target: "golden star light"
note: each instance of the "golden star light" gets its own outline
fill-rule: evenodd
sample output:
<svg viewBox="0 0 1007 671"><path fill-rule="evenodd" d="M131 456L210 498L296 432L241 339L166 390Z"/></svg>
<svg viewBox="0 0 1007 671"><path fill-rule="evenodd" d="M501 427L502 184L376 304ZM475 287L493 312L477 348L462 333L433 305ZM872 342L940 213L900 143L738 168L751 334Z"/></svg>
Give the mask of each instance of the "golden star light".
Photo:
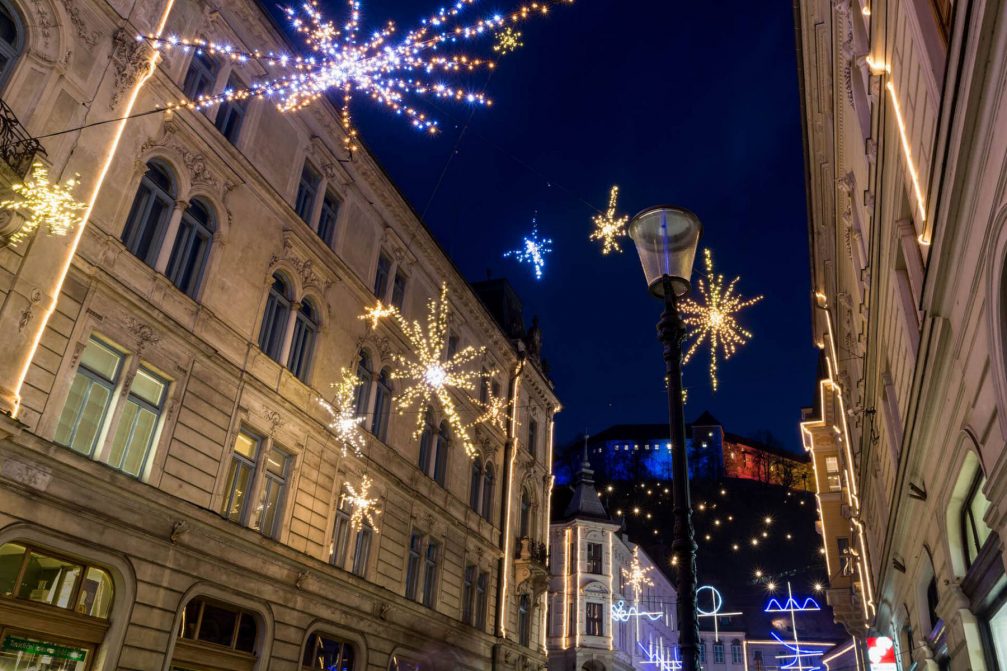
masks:
<svg viewBox="0 0 1007 671"><path fill-rule="evenodd" d="M634 601L638 601L643 587L654 585L653 580L648 576L654 567L643 567L640 562L638 555L638 547L634 547L633 554L629 569L623 568L621 569L623 577L626 579L626 584L632 588L634 592Z"/></svg>
<svg viewBox="0 0 1007 671"><path fill-rule="evenodd" d="M480 407L483 411L469 426L474 426L480 424L485 424L489 426L494 427L502 433L506 433L506 422L509 416L510 402L500 396L493 394L491 389L487 391L487 401L483 402L478 400L474 400L475 404Z"/></svg>
<svg viewBox="0 0 1007 671"><path fill-rule="evenodd" d="M80 175L70 178L63 185L51 182L46 168L41 162L35 162L32 167L32 173L25 181L11 186L17 198L0 201L0 209L24 213L25 220L21 227L9 237L8 243L13 245L28 238L44 225L50 235L65 236L79 221L79 212L85 209L85 204L77 200L73 193Z"/></svg>
<svg viewBox="0 0 1007 671"><path fill-rule="evenodd" d="M619 186L612 186L608 208L604 214L596 214L592 220L596 228L588 238L592 241L599 241L603 243L602 252L604 256L612 252L622 252L618 239L626 234L625 226L628 221L628 215L616 216Z"/></svg>
<svg viewBox="0 0 1007 671"><path fill-rule="evenodd" d="M496 34L496 42L493 47L494 52L502 54L507 54L512 52L525 45L521 40L522 33L514 30L510 27L508 27Z"/></svg>
<svg viewBox="0 0 1007 671"><path fill-rule="evenodd" d="M368 322L372 330L376 329L379 322L382 319L396 315L398 311L396 307L392 305L385 305L379 300L375 305L365 309L365 313L357 318Z"/></svg>
<svg viewBox="0 0 1007 671"><path fill-rule="evenodd" d="M332 404L320 399L319 404L329 412L331 418L328 427L336 436L344 455L351 449L356 456L360 457L367 442L361 425L366 417L356 414L356 390L361 383L359 378L348 369L342 368L340 381L332 385L335 390L334 400Z"/></svg>
<svg viewBox="0 0 1007 671"><path fill-rule="evenodd" d="M365 523L377 532L376 518L381 512L378 506L379 499L369 497L369 490L372 484L371 479L365 475L361 480L359 493L350 483L344 485L347 492L342 495L344 500L352 509L350 517L350 526L355 531L359 531Z"/></svg>
<svg viewBox="0 0 1007 671"><path fill-rule="evenodd" d="M714 392L718 387L718 357L728 360L736 352L737 348L747 343L752 337L751 333L739 325L735 316L740 310L755 304L763 299L762 295L746 300L736 293L735 287L740 277L734 278L725 288L723 275L714 272L711 252L707 249L703 251L707 279L700 278L697 283L701 300L685 299L679 305L683 321L690 330L690 337L694 338L683 359L686 364L705 342L709 342L710 356L709 373Z"/></svg>

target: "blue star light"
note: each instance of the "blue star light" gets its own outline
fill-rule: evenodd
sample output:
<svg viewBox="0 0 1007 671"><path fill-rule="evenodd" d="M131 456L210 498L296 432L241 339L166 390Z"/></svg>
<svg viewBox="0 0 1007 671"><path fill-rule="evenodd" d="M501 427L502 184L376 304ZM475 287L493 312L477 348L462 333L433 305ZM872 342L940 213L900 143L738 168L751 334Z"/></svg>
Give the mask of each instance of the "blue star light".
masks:
<svg viewBox="0 0 1007 671"><path fill-rule="evenodd" d="M520 263L528 263L532 265L536 279L541 280L545 263L545 255L552 253L552 240L548 238L539 238L537 224L533 218L533 229L530 235L523 237L522 246L518 249L506 252L502 257L507 258L513 257Z"/></svg>

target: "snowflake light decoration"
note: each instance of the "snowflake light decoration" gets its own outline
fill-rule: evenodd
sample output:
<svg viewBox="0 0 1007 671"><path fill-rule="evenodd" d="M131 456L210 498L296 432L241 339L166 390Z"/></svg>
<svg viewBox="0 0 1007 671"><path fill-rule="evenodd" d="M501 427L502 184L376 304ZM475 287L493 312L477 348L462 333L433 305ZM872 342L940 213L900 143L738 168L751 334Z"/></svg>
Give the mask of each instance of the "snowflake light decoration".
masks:
<svg viewBox="0 0 1007 671"><path fill-rule="evenodd" d="M50 235L64 236L80 221L79 212L85 209L86 205L76 199L73 193L79 178L76 174L62 185L50 181L47 168L40 162L35 162L32 167L32 173L24 182L13 184L11 188L18 197L0 201L0 209L25 213L25 220L19 229L9 236L8 242L13 245L29 237L45 225Z"/></svg>
<svg viewBox="0 0 1007 671"><path fill-rule="evenodd" d="M640 562L638 555L638 547L634 547L633 554L629 569L623 568L621 570L628 586L632 587L634 594L634 601L638 602L643 587L648 586L653 586L655 582L648 576L654 567L643 567Z"/></svg>
<svg viewBox="0 0 1007 671"><path fill-rule="evenodd" d="M350 107L355 95L362 95L406 118L417 129L432 133L438 131L438 123L419 109L414 100L430 97L487 106L493 103L481 93L445 83L440 77L493 69L495 61L457 51L460 45L490 36L515 35L512 28L571 0L528 0L506 12L494 12L465 23L461 17L478 0L459 0L420 21L417 27L399 36L393 21L368 36L360 37L361 0L348 0L348 18L339 25L323 15L317 0L308 0L299 7L284 10L293 29L300 35L311 55L302 56L283 53L243 50L230 45L192 37L146 35L138 36L160 50L195 50L237 62L255 61L278 70L261 81L239 88L228 88L217 94L174 103L168 107L204 108L229 100L259 97L275 100L280 111L296 111L325 95L334 94L342 99L341 121L345 132L344 144L349 151L356 150L356 131L351 123ZM509 50L495 50L502 55Z"/></svg>
<svg viewBox="0 0 1007 671"><path fill-rule="evenodd" d="M319 404L329 412L331 418L328 427L337 437L344 455L350 449L356 456L360 457L367 442L361 425L365 417L356 413L356 391L360 384L360 379L350 370L342 368L340 381L332 385L335 390L334 400L332 404L320 399Z"/></svg>
<svg viewBox="0 0 1007 671"><path fill-rule="evenodd" d="M352 509L350 516L350 526L355 531L359 531L365 523L377 532L376 518L381 512L378 506L379 499L369 497L369 491L373 481L366 475L361 480L359 493L351 484L345 484L346 493L342 495L344 500Z"/></svg>
<svg viewBox="0 0 1007 671"><path fill-rule="evenodd" d="M592 218L595 228L589 237L590 241L601 241L603 245L602 250L603 256L612 252L622 252L618 239L626 234L625 228L628 221L628 215L616 216L619 186L613 186L611 190L608 208L604 214L597 214Z"/></svg>
<svg viewBox="0 0 1007 671"><path fill-rule="evenodd" d="M447 285L442 283L439 299L431 299L428 303L427 323L425 327L418 321L408 321L397 311L391 316L399 325L412 350L409 355L391 354L396 367L392 372L393 379L402 381L404 387L396 400L400 415L411 407L416 409L416 424L412 439L420 439L425 425L424 408L434 403L440 407L455 439L459 441L468 456L473 457L477 452L469 433L469 426L463 423L454 396L455 392L471 392L485 373L469 368L468 364L484 354L485 348L469 346L448 356L448 321L449 309Z"/></svg>
<svg viewBox="0 0 1007 671"><path fill-rule="evenodd" d="M365 313L357 318L367 321L371 330L375 330L378 324L382 319L396 315L398 311L396 307L392 305L385 305L379 300L375 305L365 309Z"/></svg>
<svg viewBox="0 0 1007 671"><path fill-rule="evenodd" d="M545 264L545 256L552 253L552 240L548 238L539 238L537 223L533 217L533 228L531 234L524 237L520 248L503 253L504 258L514 258L520 263L527 263L532 265L536 280L541 280Z"/></svg>
<svg viewBox="0 0 1007 671"><path fill-rule="evenodd" d="M514 30L508 26L502 31L496 34L496 42L493 47L493 51L497 53L504 54L510 53L525 45L521 40L522 33Z"/></svg>
<svg viewBox="0 0 1007 671"><path fill-rule="evenodd" d="M506 422L509 416L510 402L504 398L493 393L492 389L488 389L486 394L488 399L484 402L479 400L473 400L474 403L484 411L469 425L474 426L479 424L483 424L494 427L502 433L506 433Z"/></svg>
<svg viewBox="0 0 1007 671"><path fill-rule="evenodd" d="M752 337L751 333L739 325L734 314L763 300L762 294L750 299L744 299L734 291L740 277L735 277L725 288L723 275L714 272L711 252L707 248L704 252L706 279L700 278L697 282L701 300L685 299L679 305L685 325L690 328L690 336L694 338L683 359L686 364L705 342L709 341L710 357L709 372L713 390L718 389L718 357L722 356L725 361L734 355L738 347L747 343Z"/></svg>

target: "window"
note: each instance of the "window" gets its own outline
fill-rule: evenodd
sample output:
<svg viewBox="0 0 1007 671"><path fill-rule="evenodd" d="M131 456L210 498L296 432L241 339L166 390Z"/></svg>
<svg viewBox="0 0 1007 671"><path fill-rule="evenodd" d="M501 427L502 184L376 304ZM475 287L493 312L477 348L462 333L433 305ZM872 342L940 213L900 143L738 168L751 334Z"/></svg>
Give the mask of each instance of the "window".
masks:
<svg viewBox="0 0 1007 671"><path fill-rule="evenodd" d="M373 377L373 368L369 353L365 350L360 353L357 368L357 377L360 382L356 390L356 399L355 403L357 416L363 416L367 414L370 394L370 388Z"/></svg>
<svg viewBox="0 0 1007 671"><path fill-rule="evenodd" d="M476 621L475 626L482 631L486 629L489 576L489 572L481 572L476 583Z"/></svg>
<svg viewBox="0 0 1007 671"><path fill-rule="evenodd" d="M423 535L421 533L414 531L410 538L409 550L407 560L405 590L405 597L411 600L416 600L419 579L420 561L422 554Z"/></svg>
<svg viewBox="0 0 1007 671"><path fill-rule="evenodd" d="M602 614L602 603L586 602L586 634L590 636L603 636L604 632Z"/></svg>
<svg viewBox="0 0 1007 671"><path fill-rule="evenodd" d="M743 663L742 654L742 647L741 643L738 639L734 639L731 643L731 654L732 664L739 664Z"/></svg>
<svg viewBox="0 0 1007 671"><path fill-rule="evenodd" d="M598 543L587 542L587 563L586 572L599 575L603 573L603 545Z"/></svg>
<svg viewBox="0 0 1007 671"><path fill-rule="evenodd" d="M306 382L310 372L315 342L318 330L318 321L317 312L309 301L303 301L296 315L287 368L299 379Z"/></svg>
<svg viewBox="0 0 1007 671"><path fill-rule="evenodd" d="M724 643L721 641L715 641L713 645L713 650L714 664L725 664L725 654Z"/></svg>
<svg viewBox="0 0 1007 671"><path fill-rule="evenodd" d="M182 639L207 643L247 653L254 652L257 635L257 625L255 616L231 605L196 597L188 602L183 611L178 637Z"/></svg>
<svg viewBox="0 0 1007 671"><path fill-rule="evenodd" d="M530 597L526 594L521 594L518 606L518 627L519 643L526 647L530 646L531 630L530 603Z"/></svg>
<svg viewBox="0 0 1007 671"><path fill-rule="evenodd" d="M478 566L471 564L465 567L462 602L462 621L466 624L474 624L473 618L475 605L475 584L478 578Z"/></svg>
<svg viewBox="0 0 1007 671"><path fill-rule="evenodd" d="M926 598L927 612L929 619L929 628L932 632L937 626L940 620L937 610L939 599L937 580L935 574L929 581L926 592Z"/></svg>
<svg viewBox="0 0 1007 671"><path fill-rule="evenodd" d="M828 482L829 491L834 492L841 490L841 481L838 458L839 457L830 456L826 458L827 484Z"/></svg>
<svg viewBox="0 0 1007 671"><path fill-rule="evenodd" d="M482 404L487 404L489 400L489 390L490 388L489 373L484 366L481 371L479 386L479 402Z"/></svg>
<svg viewBox="0 0 1007 671"><path fill-rule="evenodd" d="M485 467L482 497L482 517L488 521L491 521L492 514L494 487L494 468L492 463L487 462Z"/></svg>
<svg viewBox="0 0 1007 671"><path fill-rule="evenodd" d="M521 500L519 534L519 538L526 538L531 536L531 498L528 490L523 490Z"/></svg>
<svg viewBox="0 0 1007 671"><path fill-rule="evenodd" d="M365 520L363 525L357 532L356 537L352 573L358 576L365 577L369 560L371 543L373 532L372 526Z"/></svg>
<svg viewBox="0 0 1007 671"><path fill-rule="evenodd" d="M125 406L122 412L107 458L107 463L112 467L136 477L140 477L145 469L159 423L167 388L167 382L142 365L137 371L130 387Z"/></svg>
<svg viewBox="0 0 1007 671"><path fill-rule="evenodd" d="M281 275L273 274L273 281L267 300L259 335L259 347L269 357L279 362L281 354L291 307L291 297L287 284Z"/></svg>
<svg viewBox="0 0 1007 671"><path fill-rule="evenodd" d="M92 456L109 411L112 396L117 385L125 356L98 339L91 337L84 350L56 429L54 441L87 456Z"/></svg>
<svg viewBox="0 0 1007 671"><path fill-rule="evenodd" d="M446 461L451 439L449 427L447 421L442 421L440 427L435 443L434 468L433 479L443 487L445 485L446 467Z"/></svg>
<svg viewBox="0 0 1007 671"><path fill-rule="evenodd" d="M433 607L435 603L437 591L437 574L439 558L439 544L433 541L428 541L425 556L424 567L423 604L428 607Z"/></svg>
<svg viewBox="0 0 1007 671"><path fill-rule="evenodd" d="M482 466L479 459L473 459L471 467L470 484L470 497L469 504L472 509L477 512L479 511L480 497L480 488L483 476Z"/></svg>
<svg viewBox="0 0 1007 671"><path fill-rule="evenodd" d="M167 275L170 281L183 292L193 298L197 295L205 270L215 229L215 223L208 207L199 201L194 199L182 216L167 267Z"/></svg>
<svg viewBox="0 0 1007 671"><path fill-rule="evenodd" d="M295 212L301 219L310 225L313 212L320 179L320 175L306 162L303 167L301 176L295 201Z"/></svg>
<svg viewBox="0 0 1007 671"><path fill-rule="evenodd" d="M992 643L993 651L992 649L993 657L997 662L998 668L1002 671L1007 669L1007 601L1002 601L999 605L987 620L987 625L989 629L989 639Z"/></svg>
<svg viewBox="0 0 1007 671"><path fill-rule="evenodd" d="M340 205L340 201L330 193L327 192L323 200L322 206L316 231L318 235L327 245L331 245L337 221Z"/></svg>
<svg viewBox="0 0 1007 671"><path fill-rule="evenodd" d="M170 217L175 204L175 186L173 177L167 169L156 163L147 163L147 169L138 188L124 227L121 240L130 252L153 268L157 260Z"/></svg>
<svg viewBox="0 0 1007 671"><path fill-rule="evenodd" d="M536 420L530 420L528 425L527 446L528 452L533 456L537 456L537 443L538 425Z"/></svg>
<svg viewBox="0 0 1007 671"><path fill-rule="evenodd" d="M704 639L700 639L697 645L700 663L705 665L706 661L706 644Z"/></svg>
<svg viewBox="0 0 1007 671"><path fill-rule="evenodd" d="M446 359L451 359L458 351L460 343L460 339L459 336L453 334L448 337L446 352Z"/></svg>
<svg viewBox="0 0 1007 671"><path fill-rule="evenodd" d="M761 671L764 669L763 660L763 655L761 650L755 650L753 658L755 671Z"/></svg>
<svg viewBox="0 0 1007 671"><path fill-rule="evenodd" d="M17 12L4 0L0 4L0 85L4 84L8 79L23 48L24 34L20 17Z"/></svg>
<svg viewBox="0 0 1007 671"><path fill-rule="evenodd" d="M229 520L240 524L244 522L247 504L247 496L254 480L258 452L261 439L250 433L241 430L236 438L228 473L221 514Z"/></svg>
<svg viewBox="0 0 1007 671"><path fill-rule="evenodd" d="M349 538L351 510L344 491L339 500L339 504L336 513L336 519L334 527L329 559L329 563L340 568L345 568Z"/></svg>
<svg viewBox="0 0 1007 671"><path fill-rule="evenodd" d="M991 534L991 530L984 521L984 517L991 504L982 491L987 481L980 471L974 479L968 494L963 504L961 515L961 528L966 564L970 567Z"/></svg>
<svg viewBox="0 0 1007 671"><path fill-rule="evenodd" d="M105 570L85 563L51 554L41 549L17 543L6 543L0 547L0 600L6 598L44 604L95 618L107 619L111 609L114 593L113 581Z"/></svg>
<svg viewBox="0 0 1007 671"><path fill-rule="evenodd" d="M389 417L391 413L391 399L392 395L391 380L391 371L386 368L381 371L376 384L374 412L372 418L371 431L378 439L385 441L387 437L387 432Z"/></svg>
<svg viewBox="0 0 1007 671"><path fill-rule="evenodd" d="M234 98L220 103L215 122L216 127L231 144L237 144L248 103L247 99ZM229 78L227 85L227 90L234 91L243 89L244 85L233 73Z"/></svg>
<svg viewBox="0 0 1007 671"><path fill-rule="evenodd" d="M301 667L302 671L314 670L327 671L354 671L354 647L350 644L326 633L312 633L308 638L302 659Z"/></svg>
<svg viewBox="0 0 1007 671"><path fill-rule="evenodd" d="M405 276L401 271L397 271L393 282L391 304L400 310L401 310L403 306L407 281Z"/></svg>
<svg viewBox="0 0 1007 671"><path fill-rule="evenodd" d="M433 412L431 408L428 408L425 415L424 427L420 437L419 454L419 460L418 465L421 471L428 475L431 473L430 466L433 452L435 436L437 431L434 423Z"/></svg>
<svg viewBox="0 0 1007 671"><path fill-rule="evenodd" d="M191 62L183 83L183 94L191 101L196 101L202 97L208 95L211 91L215 82L218 66L214 59L204 52L197 49L193 54Z"/></svg>
<svg viewBox="0 0 1007 671"><path fill-rule="evenodd" d="M850 576L854 574L854 565L853 556L850 550L849 538L844 537L840 537L836 539L837 545L837 550L840 561L840 565L841 575Z"/></svg>
<svg viewBox="0 0 1007 671"><path fill-rule="evenodd" d="M257 510L257 520L252 526L265 536L274 538L278 535L292 456L274 445L269 451L265 463L265 473L261 496Z"/></svg>
<svg viewBox="0 0 1007 671"><path fill-rule="evenodd" d="M379 257L373 288L375 296L383 301L387 295L388 283L391 272L392 260L382 252Z"/></svg>

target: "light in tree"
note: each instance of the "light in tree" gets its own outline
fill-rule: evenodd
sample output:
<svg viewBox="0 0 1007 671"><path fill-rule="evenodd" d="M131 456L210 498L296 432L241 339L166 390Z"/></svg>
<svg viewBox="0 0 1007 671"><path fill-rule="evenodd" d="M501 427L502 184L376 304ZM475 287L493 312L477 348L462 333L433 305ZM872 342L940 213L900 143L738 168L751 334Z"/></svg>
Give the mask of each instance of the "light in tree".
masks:
<svg viewBox="0 0 1007 671"><path fill-rule="evenodd" d="M365 475L361 481L359 491L350 484L345 484L346 493L343 494L343 500L351 507L350 526L355 531L359 531L365 523L377 532L376 518L381 512L378 506L378 499L369 497L369 490L372 484L371 479Z"/></svg>
<svg viewBox="0 0 1007 671"><path fill-rule="evenodd" d="M527 263L531 265L536 279L541 281L545 264L545 256L552 253L552 240L548 238L539 238L536 220L533 217L533 229L530 235L524 237L520 248L506 252L502 257L515 259L520 263Z"/></svg>
<svg viewBox="0 0 1007 671"><path fill-rule="evenodd" d="M683 321L690 330L690 336L694 338L683 359L686 364L705 342L709 343L710 356L709 373L714 392L718 387L718 357L728 360L736 351L738 347L747 343L753 334L740 326L735 316L741 310L757 303L763 299L762 295L746 300L736 293L735 287L740 277L734 278L725 288L723 275L714 272L711 252L707 248L704 252L706 279L700 278L697 283L701 300L686 299L679 303Z"/></svg>
<svg viewBox="0 0 1007 671"><path fill-rule="evenodd" d="M618 239L626 235L626 225L628 221L628 215L616 216L619 186L612 186L608 208L605 213L596 214L592 220L595 226L594 230L588 238L593 241L601 241L603 245L602 250L603 256L612 252L622 252Z"/></svg>
<svg viewBox="0 0 1007 671"><path fill-rule="evenodd" d="M25 181L11 186L17 198L0 201L0 209L23 213L25 220L19 229L9 237L8 243L12 245L30 237L38 230L44 226L50 235L65 236L79 221L79 213L86 208L85 204L77 200L73 193L80 177L76 174L62 185L50 181L46 167L40 161L32 165L32 173Z"/></svg>
<svg viewBox="0 0 1007 671"><path fill-rule="evenodd" d="M385 305L379 300L375 305L365 309L365 314L358 316L359 319L367 321L371 330L376 329L379 322L382 319L396 315L398 311L396 307L392 305Z"/></svg>
<svg viewBox="0 0 1007 671"><path fill-rule="evenodd" d="M366 417L356 414L356 390L361 383L359 378L352 372L344 368L341 372L340 381L332 385L335 391L334 399L331 404L323 400L319 400L320 405L330 413L330 420L328 427L334 434L339 442L344 455L349 450L360 457L367 442L361 425Z"/></svg>
<svg viewBox="0 0 1007 671"><path fill-rule="evenodd" d="M510 27L506 27L504 30L496 34L496 41L493 47L493 51L497 53L504 54L510 53L525 45L521 40L522 33L514 30Z"/></svg>

